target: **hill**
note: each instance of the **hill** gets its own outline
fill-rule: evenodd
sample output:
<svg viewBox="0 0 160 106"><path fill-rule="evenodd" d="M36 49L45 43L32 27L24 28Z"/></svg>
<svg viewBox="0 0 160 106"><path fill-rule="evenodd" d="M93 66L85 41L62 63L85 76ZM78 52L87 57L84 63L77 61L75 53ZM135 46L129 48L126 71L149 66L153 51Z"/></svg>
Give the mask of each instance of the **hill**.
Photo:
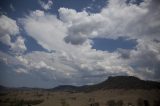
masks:
<svg viewBox="0 0 160 106"><path fill-rule="evenodd" d="M87 85L78 87L78 86L65 85L56 87L50 90L55 91L63 91L76 92L81 91L88 92L97 90L114 89L148 89L146 90L155 89L160 89L160 82L150 81L148 81L142 80L136 77L132 76L117 76L113 77L110 77L106 80L98 84L92 85Z"/></svg>
<svg viewBox="0 0 160 106"><path fill-rule="evenodd" d="M54 88L49 89L37 88L30 88L26 87L12 88L10 86L10 88L2 86L0 86L0 91L9 90L28 91L31 90L40 90L55 91L59 91L76 92L89 92L99 90L116 89L131 89L129 90L136 89L142 89L147 90L156 89L160 89L160 82L152 81L148 81L142 80L136 77L132 76L110 76L109 78L104 81L100 83L92 85L77 86L69 85L64 85L58 86Z"/></svg>

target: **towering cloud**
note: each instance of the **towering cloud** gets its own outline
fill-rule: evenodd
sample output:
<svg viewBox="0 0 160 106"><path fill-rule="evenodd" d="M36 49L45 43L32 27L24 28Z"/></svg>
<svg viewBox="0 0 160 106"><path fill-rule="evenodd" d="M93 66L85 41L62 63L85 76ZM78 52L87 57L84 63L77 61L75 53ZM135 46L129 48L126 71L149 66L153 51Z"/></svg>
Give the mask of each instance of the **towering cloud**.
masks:
<svg viewBox="0 0 160 106"><path fill-rule="evenodd" d="M20 36L16 36L18 33L19 35L19 28L15 20L12 19L4 15L0 16L0 42L1 42L6 45L11 47L9 48L16 53L21 53L21 52L23 53L26 49L26 47L24 43L24 39ZM13 39L15 36L16 40L15 42L11 41L12 37Z"/></svg>
<svg viewBox="0 0 160 106"><path fill-rule="evenodd" d="M159 12L160 11L159 2L157 1L146 0L138 5L136 4L132 4L131 2L127 3L126 2L125 0L110 0L108 5L104 8L102 9L100 13L92 14L85 12L87 11L77 12L72 9L63 8L59 8L60 18L63 22L67 24L68 30L68 36L64 38L67 43L71 42L73 44L82 44L86 39L90 38L94 38L96 37L117 39L119 37L126 37L130 39L144 39L142 38L155 39L160 40L159 35L160 31L159 29L160 25L159 21L160 17Z"/></svg>
<svg viewBox="0 0 160 106"><path fill-rule="evenodd" d="M52 0L48 0L48 2L47 3L43 2L45 1L39 0L39 3L44 10L48 10L51 9L52 4L53 6L53 1Z"/></svg>
<svg viewBox="0 0 160 106"><path fill-rule="evenodd" d="M0 23L1 21L0 26L0 41L5 44L11 46L12 45L10 36L14 36L19 33L19 27L17 25L15 20L11 19L4 15L3 15L1 16L0 17Z"/></svg>

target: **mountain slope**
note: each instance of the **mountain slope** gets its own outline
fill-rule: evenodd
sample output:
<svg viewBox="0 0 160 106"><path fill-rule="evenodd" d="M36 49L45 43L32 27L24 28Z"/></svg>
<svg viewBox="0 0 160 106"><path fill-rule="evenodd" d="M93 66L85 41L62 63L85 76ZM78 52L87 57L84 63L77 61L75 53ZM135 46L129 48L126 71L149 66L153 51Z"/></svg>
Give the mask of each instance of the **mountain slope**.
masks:
<svg viewBox="0 0 160 106"><path fill-rule="evenodd" d="M54 91L84 91L88 92L96 90L98 90L103 89L101 90L110 89L149 89L147 90L152 89L160 89L160 82L148 81L141 80L135 77L131 76L116 76L114 77L110 77L106 80L98 84L93 85L79 86L81 87L72 86L68 85L60 86L57 87L52 89Z"/></svg>
<svg viewBox="0 0 160 106"><path fill-rule="evenodd" d="M76 92L89 92L99 90L116 89L144 89L148 90L153 89L160 89L160 82L150 81L148 81L142 80L133 76L116 76L114 77L110 77L106 80L100 83L93 85L76 86L70 85L64 85L60 86L50 89L34 88L21 87L19 88L10 88L2 86L0 86L0 91L9 90L19 90L23 91L34 90L44 90L55 91L59 91Z"/></svg>

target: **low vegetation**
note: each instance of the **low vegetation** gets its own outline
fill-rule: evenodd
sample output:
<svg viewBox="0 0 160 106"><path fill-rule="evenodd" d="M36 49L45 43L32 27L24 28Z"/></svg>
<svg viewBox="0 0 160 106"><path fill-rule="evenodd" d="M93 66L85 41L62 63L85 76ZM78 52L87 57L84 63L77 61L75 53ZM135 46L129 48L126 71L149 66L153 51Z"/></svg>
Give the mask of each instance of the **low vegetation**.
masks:
<svg viewBox="0 0 160 106"><path fill-rule="evenodd" d="M11 100L13 99L6 98L6 99L0 101L0 104L9 104L11 106L30 106L39 104L43 102L45 101L43 99L31 100L26 100L20 99L22 100L15 99Z"/></svg>
<svg viewBox="0 0 160 106"><path fill-rule="evenodd" d="M65 99L61 99L61 105L64 106L70 106L66 101Z"/></svg>

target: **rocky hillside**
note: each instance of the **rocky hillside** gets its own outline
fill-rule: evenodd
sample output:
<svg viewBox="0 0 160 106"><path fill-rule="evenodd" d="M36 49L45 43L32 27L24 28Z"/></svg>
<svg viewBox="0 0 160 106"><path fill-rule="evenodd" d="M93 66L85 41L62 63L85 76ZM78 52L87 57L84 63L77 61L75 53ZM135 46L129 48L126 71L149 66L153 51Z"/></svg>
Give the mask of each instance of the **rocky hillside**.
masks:
<svg viewBox="0 0 160 106"><path fill-rule="evenodd" d="M110 89L149 89L147 90L154 89L160 89L160 82L148 81L142 80L133 76L116 76L114 77L110 77L106 80L98 84L92 85L80 86L80 87L68 85L59 86L52 89L54 91L74 91L72 92L77 91L84 91L88 92L103 89L101 90Z"/></svg>

